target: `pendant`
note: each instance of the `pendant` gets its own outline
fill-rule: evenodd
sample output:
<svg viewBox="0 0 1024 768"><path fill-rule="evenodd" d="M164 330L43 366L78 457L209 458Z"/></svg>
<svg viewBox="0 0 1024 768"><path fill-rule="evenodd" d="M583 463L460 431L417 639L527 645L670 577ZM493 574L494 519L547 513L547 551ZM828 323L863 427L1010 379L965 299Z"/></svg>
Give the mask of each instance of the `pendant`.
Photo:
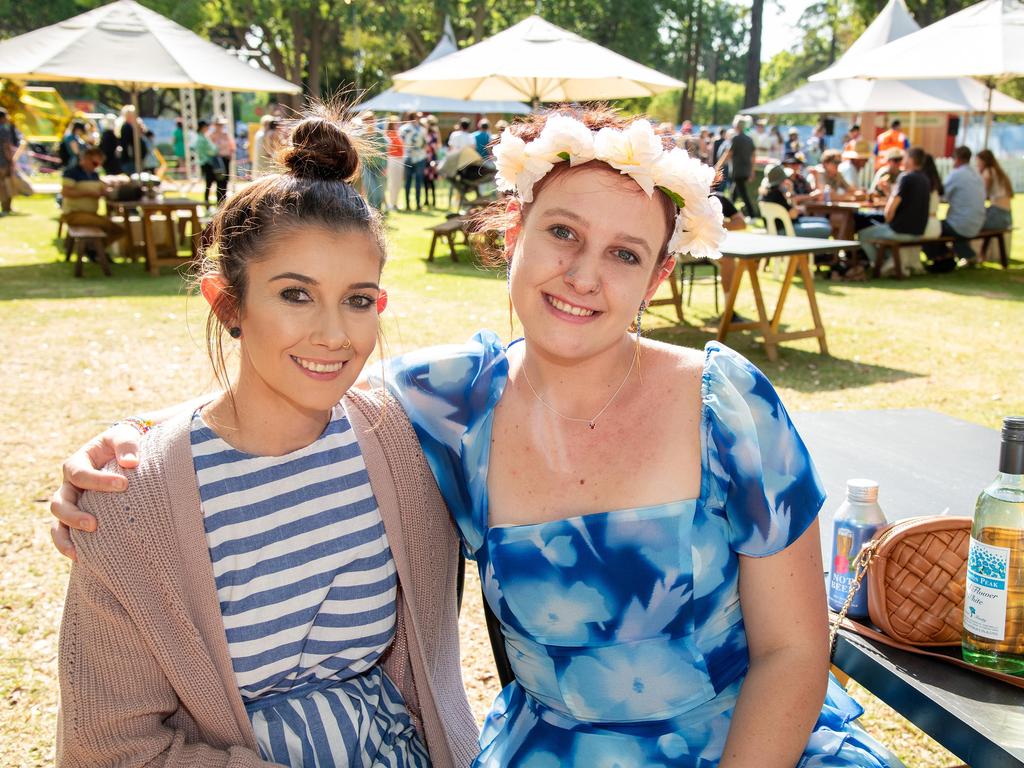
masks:
<svg viewBox="0 0 1024 768"><path fill-rule="evenodd" d="M595 422L591 421L589 423L589 427L592 431L593 430L597 427L596 426Z"/></svg>

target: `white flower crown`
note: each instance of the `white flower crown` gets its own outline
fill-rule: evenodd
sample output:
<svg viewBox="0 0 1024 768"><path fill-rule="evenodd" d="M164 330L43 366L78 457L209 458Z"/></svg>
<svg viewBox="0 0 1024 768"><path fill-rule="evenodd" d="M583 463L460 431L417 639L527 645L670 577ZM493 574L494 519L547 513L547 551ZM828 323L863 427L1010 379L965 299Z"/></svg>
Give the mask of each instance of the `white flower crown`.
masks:
<svg viewBox="0 0 1024 768"><path fill-rule="evenodd" d="M497 170L496 183L499 190L515 192L525 204L533 201L533 186L559 162L568 161L573 167L594 160L599 160L631 177L650 198L657 188L664 192L679 208L667 251L672 254L687 254L700 258L719 258L725 234L721 204L718 199L710 196L716 170L691 157L683 148L664 149L648 120L636 119L623 131L606 127L594 133L577 119L557 114L548 117L539 136L528 144L506 128L494 150Z"/></svg>

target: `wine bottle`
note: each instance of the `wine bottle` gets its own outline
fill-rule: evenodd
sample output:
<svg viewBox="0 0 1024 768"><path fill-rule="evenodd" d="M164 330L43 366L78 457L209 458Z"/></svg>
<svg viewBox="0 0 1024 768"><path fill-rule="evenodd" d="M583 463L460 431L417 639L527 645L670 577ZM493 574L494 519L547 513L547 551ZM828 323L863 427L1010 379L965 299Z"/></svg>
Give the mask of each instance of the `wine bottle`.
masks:
<svg viewBox="0 0 1024 768"><path fill-rule="evenodd" d="M962 647L963 658L970 663L1017 675L1024 675L1024 417L1007 417L1003 422L999 474L978 498L972 527L966 585Z"/></svg>

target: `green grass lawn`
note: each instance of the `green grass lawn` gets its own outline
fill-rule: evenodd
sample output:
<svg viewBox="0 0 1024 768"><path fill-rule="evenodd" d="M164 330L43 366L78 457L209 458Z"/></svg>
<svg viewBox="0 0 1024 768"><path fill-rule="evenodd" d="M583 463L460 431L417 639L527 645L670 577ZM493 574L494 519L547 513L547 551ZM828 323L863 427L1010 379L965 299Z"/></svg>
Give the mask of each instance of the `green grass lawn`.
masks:
<svg viewBox="0 0 1024 768"><path fill-rule="evenodd" d="M68 564L49 546L47 498L58 482L60 460L84 440L121 415L191 397L214 386L203 344L204 302L187 294L182 277L169 270L157 279L144 274L140 265L117 264L110 279L89 263L84 279L75 280L58 246L53 198L16 199L18 215L0 219L0 346L5 397L0 402L0 444L7 463L0 479L0 505L7 523L0 532L0 616L0 695L4 712L0 728L0 766L37 766L52 763L56 706L56 642ZM784 344L777 363L768 362L757 342L747 334L731 335L728 343L760 366L775 383L791 410L925 407L995 428L1004 414L1024 413L1024 365L1020 355L1024 320L1024 236L1014 241L1010 271L989 265L945 275L855 283L815 282L832 356L822 357L812 340ZM509 336L505 277L481 267L462 249L462 262L454 265L446 254L430 265L424 260L431 235L424 228L440 220L440 214L399 214L388 222L392 248L384 279L391 299L386 316L387 352L396 353L429 344L462 340L483 326ZM957 761L854 685L853 693L868 709L869 730L898 751L910 766L949 766ZM657 307L644 325L656 339L699 347L712 338L713 295L710 283L697 283L683 325L676 321L671 307ZM463 627L468 687L479 714L496 690L476 601L470 602ZM783 322L804 325L810 320L801 291L793 290ZM778 279L766 274L763 287L770 301L778 291ZM1024 221L1024 195L1014 199L1017 221ZM738 310L750 316L754 307L740 303Z"/></svg>

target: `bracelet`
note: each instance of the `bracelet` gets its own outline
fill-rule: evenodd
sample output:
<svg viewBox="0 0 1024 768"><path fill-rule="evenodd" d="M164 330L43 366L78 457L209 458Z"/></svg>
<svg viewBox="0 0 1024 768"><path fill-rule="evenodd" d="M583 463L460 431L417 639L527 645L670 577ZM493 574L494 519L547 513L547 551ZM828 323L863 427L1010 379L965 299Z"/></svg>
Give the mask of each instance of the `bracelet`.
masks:
<svg viewBox="0 0 1024 768"><path fill-rule="evenodd" d="M134 427L141 434L145 434L157 424L154 421L149 419L144 419L136 417L127 417L115 423L115 426L122 424L128 425Z"/></svg>

